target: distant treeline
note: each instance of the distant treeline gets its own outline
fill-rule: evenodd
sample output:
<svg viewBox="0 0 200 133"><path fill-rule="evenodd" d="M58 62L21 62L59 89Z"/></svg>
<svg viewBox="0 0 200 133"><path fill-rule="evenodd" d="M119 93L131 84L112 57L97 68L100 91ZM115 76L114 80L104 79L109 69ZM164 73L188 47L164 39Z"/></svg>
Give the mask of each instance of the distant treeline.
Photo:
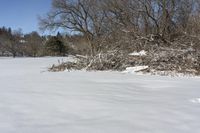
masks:
<svg viewBox="0 0 200 133"><path fill-rule="evenodd" d="M82 53L81 52L87 53L87 45L85 49L84 46L84 41L83 36L79 35L75 35L71 36L67 35L61 35L58 31L57 35L53 36L49 35L45 36L40 36L38 32L34 31L28 34L24 34L19 30L14 31L13 32L11 28L2 27L1 29L0 27L0 56L5 56L22 57L22 56L27 57L31 57L52 56L65 56L68 54ZM78 47L80 42L81 42L82 46Z"/></svg>

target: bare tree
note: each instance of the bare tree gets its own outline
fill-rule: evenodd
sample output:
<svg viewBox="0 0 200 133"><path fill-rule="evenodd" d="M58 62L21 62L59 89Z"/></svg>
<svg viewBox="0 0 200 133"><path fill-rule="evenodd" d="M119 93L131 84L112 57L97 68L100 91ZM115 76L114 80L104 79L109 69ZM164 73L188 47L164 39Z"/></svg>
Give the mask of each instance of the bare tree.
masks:
<svg viewBox="0 0 200 133"><path fill-rule="evenodd" d="M25 45L24 43L25 47L25 50L27 55L35 57L41 55L42 50L44 46L43 44L44 42L41 36L35 31L33 32L29 33L31 34L26 34L24 37Z"/></svg>
<svg viewBox="0 0 200 133"><path fill-rule="evenodd" d="M3 29L3 31L0 36L1 47L3 48L5 52L7 52L11 53L14 58L19 52L21 44L20 40L21 40L22 35L21 30L19 30L12 32L11 29Z"/></svg>
<svg viewBox="0 0 200 133"><path fill-rule="evenodd" d="M170 41L172 41L175 35L181 34L192 29L198 29L191 25L198 25L197 20L199 13L199 0L72 0L53 0L52 5L53 5L51 11L45 16L40 18L40 28L44 30L53 30L61 28L71 31L76 34L77 33L83 35L87 41L89 45L91 50L91 54L94 55L96 50L102 47L102 43L107 44L111 42L119 46L124 44L119 44L119 42L125 42L119 38L124 38L127 43L128 38L131 46L133 39L138 37L142 38L150 36L154 36L156 38L161 40L166 44L171 44ZM123 37L130 33L133 35L131 36ZM192 19L196 21L196 24L191 22Z"/></svg>
<svg viewBox="0 0 200 133"><path fill-rule="evenodd" d="M95 37L100 35L101 33L101 25L103 18L98 11L98 9L92 8L98 0L77 0L73 1L69 0L53 0L52 5L53 5L52 9L53 10L48 13L46 17L42 18L40 18L40 28L44 30L44 29L48 29L52 30L60 28L62 28L70 30L76 33L77 32L83 34L88 41L89 44L91 48L91 54L94 55L95 53L95 47L96 47L93 41Z"/></svg>

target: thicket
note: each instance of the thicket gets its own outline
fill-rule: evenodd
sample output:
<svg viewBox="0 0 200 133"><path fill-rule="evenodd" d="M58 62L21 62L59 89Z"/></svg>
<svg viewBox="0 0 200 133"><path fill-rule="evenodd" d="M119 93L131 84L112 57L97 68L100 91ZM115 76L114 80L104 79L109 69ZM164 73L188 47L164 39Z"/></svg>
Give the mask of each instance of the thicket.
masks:
<svg viewBox="0 0 200 133"><path fill-rule="evenodd" d="M52 5L52 10L44 17L40 17L40 29L53 30L60 28L67 29L83 36L90 49L90 56L86 58L79 58L75 64L63 63L67 66L74 66L71 68L83 68L99 70L115 69L119 70L123 69L127 66L144 65L149 65L149 71L154 69L158 71L174 71L186 73L188 72L199 74L199 70L200 66L199 61L200 55L199 57L200 46L199 42L200 36L200 0L77 0L73 1L67 0L53 0ZM146 57L131 57L127 54L134 51L140 51L144 49L148 53ZM115 53L110 54L110 51L120 51L121 54L114 55Z"/></svg>

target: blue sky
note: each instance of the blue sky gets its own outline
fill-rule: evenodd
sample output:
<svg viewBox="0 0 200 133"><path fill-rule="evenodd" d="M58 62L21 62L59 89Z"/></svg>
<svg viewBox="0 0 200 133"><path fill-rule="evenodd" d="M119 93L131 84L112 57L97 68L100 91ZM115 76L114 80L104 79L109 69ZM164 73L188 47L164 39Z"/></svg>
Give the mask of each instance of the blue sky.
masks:
<svg viewBox="0 0 200 133"><path fill-rule="evenodd" d="M37 16L46 14L50 9L52 0L0 0L0 27L4 26L9 27L10 27L13 29L17 29L21 28L24 33L28 33L32 31L39 31L38 28L38 21Z"/></svg>

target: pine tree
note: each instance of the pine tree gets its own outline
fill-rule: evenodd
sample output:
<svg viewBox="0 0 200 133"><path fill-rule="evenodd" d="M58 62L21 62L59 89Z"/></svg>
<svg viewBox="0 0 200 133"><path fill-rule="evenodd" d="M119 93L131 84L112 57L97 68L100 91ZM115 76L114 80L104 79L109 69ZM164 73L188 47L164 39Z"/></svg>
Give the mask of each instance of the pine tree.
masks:
<svg viewBox="0 0 200 133"><path fill-rule="evenodd" d="M58 37L54 36L52 37L50 37L50 38L46 43L45 47L47 52L47 55L56 56L64 56L66 52L66 48L64 44Z"/></svg>

